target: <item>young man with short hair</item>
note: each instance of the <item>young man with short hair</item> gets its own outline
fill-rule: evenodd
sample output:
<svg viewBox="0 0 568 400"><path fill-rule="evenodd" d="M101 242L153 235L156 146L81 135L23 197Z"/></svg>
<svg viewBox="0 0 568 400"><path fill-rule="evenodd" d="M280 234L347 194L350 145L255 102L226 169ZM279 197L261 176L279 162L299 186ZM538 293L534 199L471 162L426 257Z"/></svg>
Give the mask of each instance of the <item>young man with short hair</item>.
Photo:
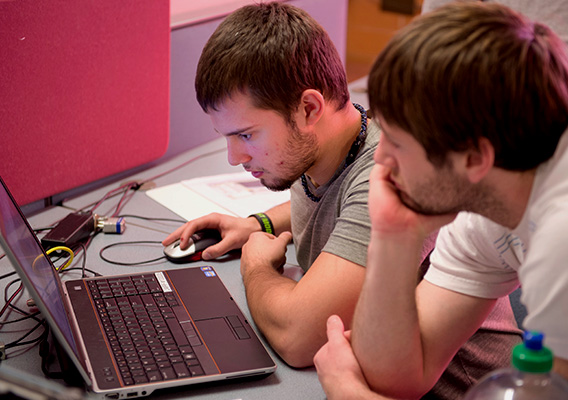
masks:
<svg viewBox="0 0 568 400"><path fill-rule="evenodd" d="M165 245L180 237L182 248L195 231L207 228L220 230L222 241L206 249L203 255L204 259L214 259L233 249L242 248L241 269L250 311L257 325L277 352L293 367L312 366L314 353L325 341L325 320L330 314L337 313L350 322L363 280L370 226L367 207L368 180L379 135L377 125L369 123L365 109L350 102L345 72L340 58L330 38L321 26L303 10L281 1L245 6L230 14L218 27L206 44L198 63L195 86L198 102L211 118L214 129L227 140L229 164L240 165L272 190L291 189L291 201L266 211L260 219L267 222L268 232L261 232L262 226L256 218L238 218L214 213L188 222L164 240ZM286 248L292 237L293 233L298 263L307 273L297 282L282 275L280 269L284 263Z"/></svg>
<svg viewBox="0 0 568 400"><path fill-rule="evenodd" d="M479 327L497 301L522 285L522 300L528 311L524 328L545 332L545 344L556 354L554 370L568 378L568 326L565 315L568 304L568 247L565 243L568 220L568 64L565 44L548 27L531 21L502 5L479 3L455 3L423 15L393 37L372 68L368 84L371 108L383 131L375 156L376 165L371 175L369 205L372 227L365 283L356 310L349 342L344 335L341 320L335 316L328 320L328 342L314 358L320 379L330 398L381 398L378 394L398 398L418 398L433 386L456 352ZM415 287L415 265L423 238L430 232L441 228L425 279Z"/></svg>

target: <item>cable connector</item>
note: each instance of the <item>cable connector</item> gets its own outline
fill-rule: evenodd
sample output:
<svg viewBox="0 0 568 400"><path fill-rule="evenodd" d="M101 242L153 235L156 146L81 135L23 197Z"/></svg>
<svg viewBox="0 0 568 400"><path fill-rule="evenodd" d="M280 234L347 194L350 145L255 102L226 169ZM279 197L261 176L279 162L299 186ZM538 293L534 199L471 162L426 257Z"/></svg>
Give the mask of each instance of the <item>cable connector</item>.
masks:
<svg viewBox="0 0 568 400"><path fill-rule="evenodd" d="M97 229L105 233L116 233L121 234L125 232L126 226L126 220L122 217L117 218L111 217L105 217L99 216L95 214L95 218Z"/></svg>

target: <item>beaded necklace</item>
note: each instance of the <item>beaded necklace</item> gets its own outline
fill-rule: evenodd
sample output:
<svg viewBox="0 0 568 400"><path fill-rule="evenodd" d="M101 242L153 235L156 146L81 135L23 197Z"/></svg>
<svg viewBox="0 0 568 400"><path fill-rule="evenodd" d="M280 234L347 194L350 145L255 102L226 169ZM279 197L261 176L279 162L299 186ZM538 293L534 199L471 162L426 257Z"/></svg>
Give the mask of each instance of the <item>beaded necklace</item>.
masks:
<svg viewBox="0 0 568 400"><path fill-rule="evenodd" d="M367 114L364 108L360 104L353 103L353 106L360 112L361 116L361 128L359 133L352 145L346 158L342 171L346 168L353 163L361 147L365 141L367 133ZM315 202L319 202L321 198L313 194L310 190L308 186L306 175L302 173L301 180L302 186L307 197L311 200Z"/></svg>

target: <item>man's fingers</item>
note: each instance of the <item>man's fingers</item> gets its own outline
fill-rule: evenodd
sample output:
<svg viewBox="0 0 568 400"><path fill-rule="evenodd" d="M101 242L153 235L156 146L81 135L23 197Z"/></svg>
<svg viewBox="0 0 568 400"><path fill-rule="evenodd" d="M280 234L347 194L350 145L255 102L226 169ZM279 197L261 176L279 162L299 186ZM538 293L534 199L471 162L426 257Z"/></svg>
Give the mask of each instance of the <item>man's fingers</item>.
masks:
<svg viewBox="0 0 568 400"><path fill-rule="evenodd" d="M162 242L162 246L166 246L174 242L178 239L179 239L186 226L186 223L178 228L164 239Z"/></svg>
<svg viewBox="0 0 568 400"><path fill-rule="evenodd" d="M277 237L281 240L284 240L286 243L286 245L290 243L292 240L292 236L291 232L286 231L282 233Z"/></svg>
<svg viewBox="0 0 568 400"><path fill-rule="evenodd" d="M328 318L327 323L327 332L328 340L331 341L340 339L345 341L344 330L345 330L344 325L340 317L336 315L333 315Z"/></svg>
<svg viewBox="0 0 568 400"><path fill-rule="evenodd" d="M227 247L226 243L220 242L218 243L210 246L205 249L202 254L202 259L205 260L210 260L215 259L223 255L232 249Z"/></svg>
<svg viewBox="0 0 568 400"><path fill-rule="evenodd" d="M162 243L165 247L180 238L180 245L181 249L186 249L190 238L195 232L207 229L218 229L218 215L214 213L187 222L178 228L163 240Z"/></svg>

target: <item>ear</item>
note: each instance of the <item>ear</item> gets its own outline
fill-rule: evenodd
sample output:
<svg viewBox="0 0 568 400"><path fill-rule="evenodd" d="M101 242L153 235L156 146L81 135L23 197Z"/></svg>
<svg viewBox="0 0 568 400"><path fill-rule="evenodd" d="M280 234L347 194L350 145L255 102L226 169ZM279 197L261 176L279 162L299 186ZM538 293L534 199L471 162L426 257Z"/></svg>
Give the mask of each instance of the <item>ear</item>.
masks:
<svg viewBox="0 0 568 400"><path fill-rule="evenodd" d="M296 113L296 120L298 127L303 128L315 125L321 118L325 110L326 103L324 97L319 91L312 89L307 89L302 94L299 106Z"/></svg>
<svg viewBox="0 0 568 400"><path fill-rule="evenodd" d="M495 153L494 147L488 139L483 137L479 139L478 148L466 151L465 158L465 163L466 173L471 183L478 183L490 172L494 165Z"/></svg>

